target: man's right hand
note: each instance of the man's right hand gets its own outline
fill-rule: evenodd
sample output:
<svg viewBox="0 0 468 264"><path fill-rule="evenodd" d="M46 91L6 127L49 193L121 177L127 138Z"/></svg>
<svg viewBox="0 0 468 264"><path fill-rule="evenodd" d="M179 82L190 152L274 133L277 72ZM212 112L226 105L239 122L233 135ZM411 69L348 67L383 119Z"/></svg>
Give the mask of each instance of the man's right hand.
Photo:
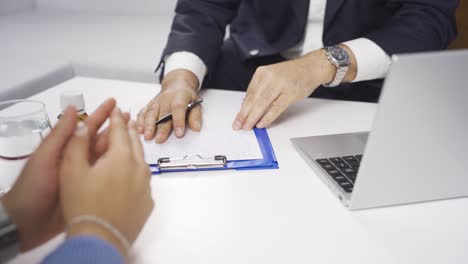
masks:
<svg viewBox="0 0 468 264"><path fill-rule="evenodd" d="M188 104L198 99L197 91L199 84L197 77L191 72L187 70L174 70L167 74L163 80L162 84L161 92L146 105L139 113L137 119L137 128L139 133L144 135L145 140L152 140L156 135L156 143L164 143L168 138L173 129L177 137L184 137L187 119L190 129L196 131L200 131L202 124L202 111L201 107L196 107L189 112L187 118L187 108ZM156 127L155 122L165 115L172 112L172 121L169 121Z"/></svg>

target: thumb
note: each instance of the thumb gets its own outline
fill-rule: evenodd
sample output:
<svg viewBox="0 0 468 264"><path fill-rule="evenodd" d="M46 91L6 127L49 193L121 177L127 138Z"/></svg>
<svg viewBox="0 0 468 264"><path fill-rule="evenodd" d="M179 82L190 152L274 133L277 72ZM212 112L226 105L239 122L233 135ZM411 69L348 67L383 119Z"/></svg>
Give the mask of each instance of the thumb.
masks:
<svg viewBox="0 0 468 264"><path fill-rule="evenodd" d="M65 168L71 169L71 170L84 168L89 167L90 147L90 136L88 130L88 128L84 122L80 122L73 136L68 143L65 149L64 154L64 160L63 164Z"/></svg>

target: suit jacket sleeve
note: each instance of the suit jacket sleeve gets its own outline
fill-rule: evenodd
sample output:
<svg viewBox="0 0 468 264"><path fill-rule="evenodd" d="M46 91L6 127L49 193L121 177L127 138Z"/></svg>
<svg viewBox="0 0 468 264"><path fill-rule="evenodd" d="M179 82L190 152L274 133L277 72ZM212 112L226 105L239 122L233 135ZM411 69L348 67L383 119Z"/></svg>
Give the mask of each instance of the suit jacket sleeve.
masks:
<svg viewBox="0 0 468 264"><path fill-rule="evenodd" d="M392 55L396 53L404 53L420 51L438 50L447 48L456 36L456 30L455 11L459 1L457 0L388 0L387 5L395 10L395 12L390 20L384 26L373 32L365 36L380 46L387 54Z"/></svg>
<svg viewBox="0 0 468 264"><path fill-rule="evenodd" d="M183 51L194 53L202 60L209 70L215 63L221 48L224 38L226 30L226 26L233 20L237 13L240 0L179 0L176 7L176 12L166 46L161 58L158 69L163 66L166 56L176 52Z"/></svg>
<svg viewBox="0 0 468 264"><path fill-rule="evenodd" d="M53 252L42 261L42 264L60 264L64 263L71 264L83 264L81 263L94 264L106 263L113 264L124 264L124 259L113 246L106 242L93 236L76 236L78 237L71 238L67 240Z"/></svg>

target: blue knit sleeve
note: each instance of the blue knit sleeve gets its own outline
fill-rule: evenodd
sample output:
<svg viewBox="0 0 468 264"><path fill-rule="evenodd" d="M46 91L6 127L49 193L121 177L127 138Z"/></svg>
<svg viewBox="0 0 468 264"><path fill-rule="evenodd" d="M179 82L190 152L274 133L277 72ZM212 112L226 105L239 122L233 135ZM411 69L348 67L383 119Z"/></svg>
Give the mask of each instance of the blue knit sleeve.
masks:
<svg viewBox="0 0 468 264"><path fill-rule="evenodd" d="M114 247L108 243L94 236L77 236L67 240L41 262L44 264L60 264L64 263L71 264L96 264L100 263L119 264L124 264L124 259Z"/></svg>

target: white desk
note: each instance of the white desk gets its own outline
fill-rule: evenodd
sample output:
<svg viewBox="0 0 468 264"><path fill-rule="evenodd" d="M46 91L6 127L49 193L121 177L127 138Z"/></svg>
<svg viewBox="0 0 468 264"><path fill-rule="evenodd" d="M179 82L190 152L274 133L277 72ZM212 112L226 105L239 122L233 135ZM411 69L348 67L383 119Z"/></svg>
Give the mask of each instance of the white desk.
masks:
<svg viewBox="0 0 468 264"><path fill-rule="evenodd" d="M205 264L234 263L266 263L270 264L299 263L380 263L468 263L468 198L353 212L346 210L296 152L288 139L294 137L369 130L376 110L375 104L308 99L291 107L269 131L280 166L280 170L250 171L229 171L173 174L169 176L153 176L152 185L156 208L135 245L132 263L201 263ZM90 112L104 99L111 96L115 97L123 108L155 95L159 89L158 85L82 78L75 78L33 97L45 101L52 120L57 116L60 91L67 89L79 89L85 92L87 108ZM19 257L11 263L35 263L62 241L60 237L46 245ZM210 90L206 92L222 94L227 92Z"/></svg>

